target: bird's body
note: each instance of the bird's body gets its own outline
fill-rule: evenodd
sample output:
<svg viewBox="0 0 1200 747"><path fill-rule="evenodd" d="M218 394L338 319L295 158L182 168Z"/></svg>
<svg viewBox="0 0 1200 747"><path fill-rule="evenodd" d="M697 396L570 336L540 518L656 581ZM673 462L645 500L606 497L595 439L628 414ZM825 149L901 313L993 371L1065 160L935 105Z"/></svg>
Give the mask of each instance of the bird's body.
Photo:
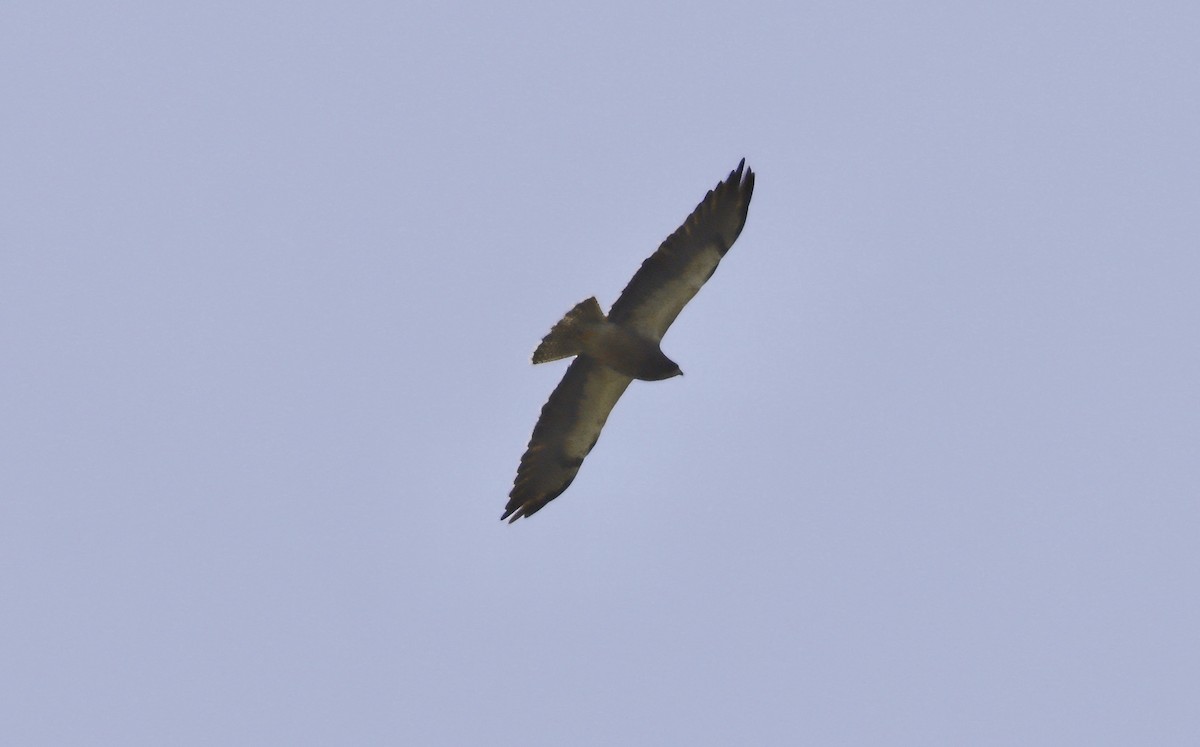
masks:
<svg viewBox="0 0 1200 747"><path fill-rule="evenodd" d="M701 202L685 222L646 260L605 317L595 297L576 305L546 336L533 355L534 364L576 356L563 378L546 403L522 460L502 519L514 520L534 514L569 487L585 457L594 446L613 406L633 379L656 381L683 374L679 367L660 350L661 339L680 311L712 274L743 228L754 186L754 173L744 167L744 161Z"/></svg>
<svg viewBox="0 0 1200 747"><path fill-rule="evenodd" d="M656 381L682 374L677 365L663 354L659 345L653 341L613 323L605 321L594 325L586 333L583 354L604 362L607 366L627 376L648 381Z"/></svg>
<svg viewBox="0 0 1200 747"><path fill-rule="evenodd" d="M574 355L587 356L631 378L647 380L659 380L682 374L677 365L663 354L658 342L633 329L613 322L604 316L594 296L577 305L548 334L533 355L533 362L540 363Z"/></svg>

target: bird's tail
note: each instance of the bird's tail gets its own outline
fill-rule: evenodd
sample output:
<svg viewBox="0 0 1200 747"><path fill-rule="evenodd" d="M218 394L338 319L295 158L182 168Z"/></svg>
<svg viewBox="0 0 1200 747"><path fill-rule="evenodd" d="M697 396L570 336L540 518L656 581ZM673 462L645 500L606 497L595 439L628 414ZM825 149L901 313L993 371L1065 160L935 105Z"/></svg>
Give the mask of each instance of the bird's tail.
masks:
<svg viewBox="0 0 1200 747"><path fill-rule="evenodd" d="M579 354L583 349L583 340L582 335L588 323L604 322L606 318L600 307L596 298L592 297L576 305L558 322L544 338L532 356L532 362L536 364L566 358Z"/></svg>

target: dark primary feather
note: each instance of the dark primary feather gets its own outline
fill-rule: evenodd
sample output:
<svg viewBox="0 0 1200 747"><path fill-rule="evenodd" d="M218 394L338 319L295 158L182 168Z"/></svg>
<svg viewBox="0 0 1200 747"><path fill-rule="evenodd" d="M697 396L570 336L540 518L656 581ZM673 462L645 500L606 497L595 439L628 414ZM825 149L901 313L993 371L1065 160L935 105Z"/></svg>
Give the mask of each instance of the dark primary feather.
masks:
<svg viewBox="0 0 1200 747"><path fill-rule="evenodd" d="M630 327L655 340L660 340L682 309L694 296L715 270L720 260L738 237L745 223L754 186L754 172L744 168L744 158L724 181L711 190L679 228L643 263L611 308L608 317L611 322Z"/></svg>

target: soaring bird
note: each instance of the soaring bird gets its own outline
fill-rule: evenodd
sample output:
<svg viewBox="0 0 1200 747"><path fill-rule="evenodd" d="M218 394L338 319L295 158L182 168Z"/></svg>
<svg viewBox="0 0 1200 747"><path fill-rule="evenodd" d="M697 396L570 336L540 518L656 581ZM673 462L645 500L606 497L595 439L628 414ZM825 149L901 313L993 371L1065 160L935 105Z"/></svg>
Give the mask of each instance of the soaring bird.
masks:
<svg viewBox="0 0 1200 747"><path fill-rule="evenodd" d="M639 268L605 317L595 296L576 305L551 330L532 355L534 364L570 357L576 357L545 404L520 463L502 520L532 516L569 487L588 453L592 450L614 405L634 378L654 382L683 374L678 365L661 352L660 342L673 321L709 278L741 232L746 220L756 177L742 160L726 179L711 190L688 217Z"/></svg>

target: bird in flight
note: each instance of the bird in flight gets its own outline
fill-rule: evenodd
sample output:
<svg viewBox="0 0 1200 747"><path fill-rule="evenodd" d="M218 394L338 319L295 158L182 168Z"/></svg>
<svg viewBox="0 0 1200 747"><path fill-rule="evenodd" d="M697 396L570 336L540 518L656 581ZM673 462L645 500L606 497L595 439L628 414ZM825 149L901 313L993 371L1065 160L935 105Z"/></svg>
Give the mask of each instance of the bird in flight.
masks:
<svg viewBox="0 0 1200 747"><path fill-rule="evenodd" d="M743 160L727 178L710 191L680 227L642 264L605 317L594 296L576 305L551 330L532 355L534 364L570 357L576 357L544 406L519 466L502 521L531 516L569 488L587 454L592 450L613 407L633 379L657 381L683 374L678 365L663 354L659 344L670 325L713 273L744 227L756 177Z"/></svg>

